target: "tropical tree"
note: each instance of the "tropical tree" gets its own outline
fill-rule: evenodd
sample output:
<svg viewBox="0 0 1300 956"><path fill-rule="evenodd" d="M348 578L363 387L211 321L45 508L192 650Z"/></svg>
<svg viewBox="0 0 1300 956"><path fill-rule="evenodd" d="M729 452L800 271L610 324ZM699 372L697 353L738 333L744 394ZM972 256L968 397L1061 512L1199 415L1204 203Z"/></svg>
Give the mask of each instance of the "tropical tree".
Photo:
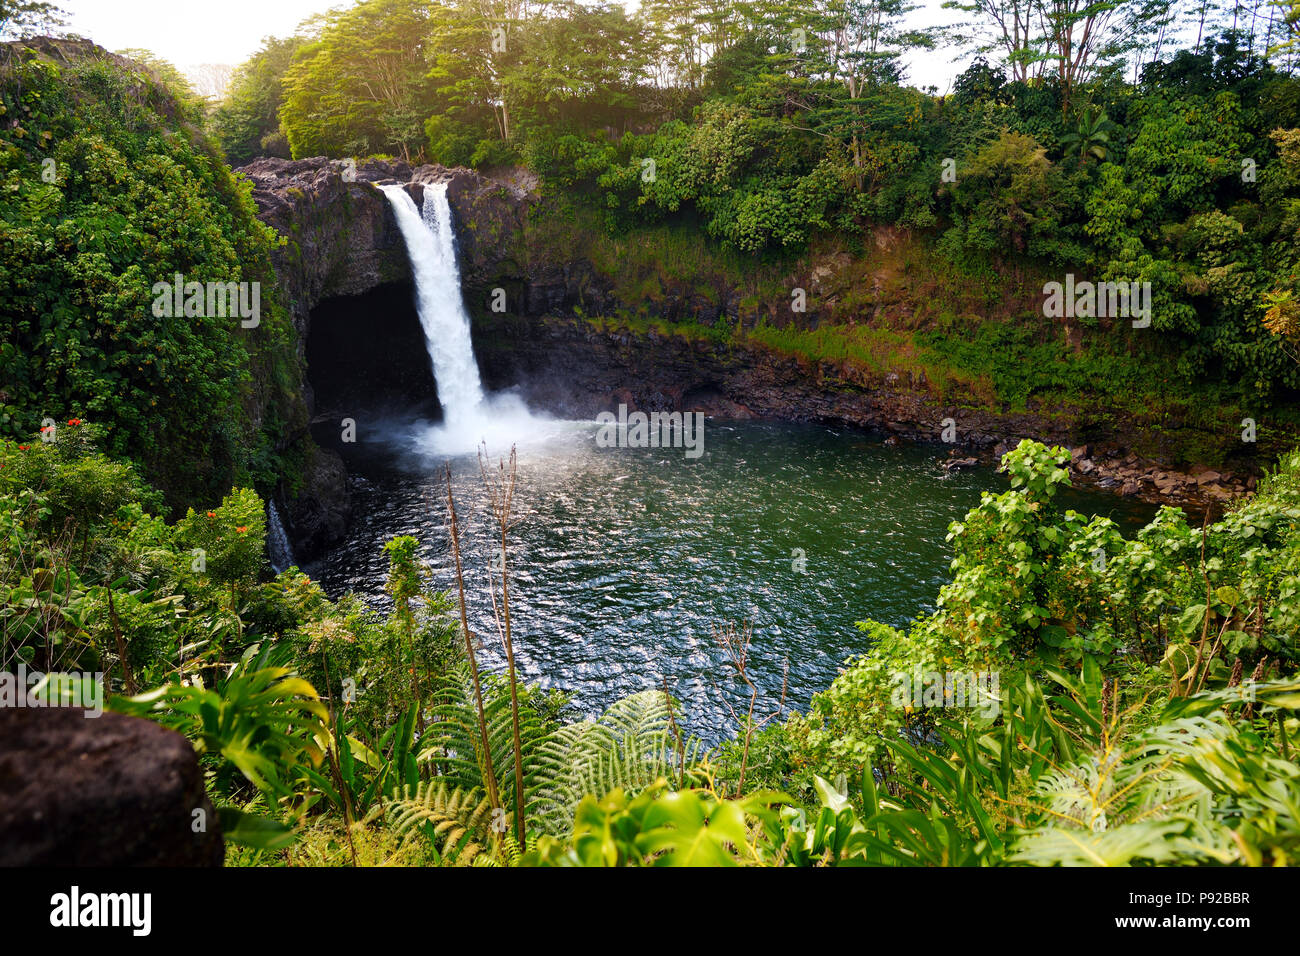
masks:
<svg viewBox="0 0 1300 956"><path fill-rule="evenodd" d="M328 14L317 38L296 46L291 65L282 77L283 99L279 114L293 157L323 154L338 157L395 151L408 161L423 149L426 58L432 6L427 0L367 0L351 8Z"/></svg>
<svg viewBox="0 0 1300 956"><path fill-rule="evenodd" d="M1085 109L1081 114L1077 129L1062 136L1061 141L1066 156L1078 154L1078 166L1081 170L1090 158L1103 163L1107 158L1111 142L1110 135L1116 128L1107 116L1104 110Z"/></svg>

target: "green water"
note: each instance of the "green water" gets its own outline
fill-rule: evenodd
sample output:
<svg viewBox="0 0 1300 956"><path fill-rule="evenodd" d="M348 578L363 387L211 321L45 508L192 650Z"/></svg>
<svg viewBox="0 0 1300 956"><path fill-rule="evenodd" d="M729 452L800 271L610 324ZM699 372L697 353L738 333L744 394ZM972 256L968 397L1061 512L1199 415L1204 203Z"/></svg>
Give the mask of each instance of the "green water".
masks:
<svg viewBox="0 0 1300 956"><path fill-rule="evenodd" d="M948 524L977 503L982 491L1005 491L1007 481L988 468L947 475L937 465L946 447L888 447L870 436L809 425L707 422L703 455L692 461L681 449L597 448L594 424L560 423L535 428L519 445L516 526L512 534L512 616L518 662L528 680L571 691L577 711L592 715L623 695L668 682L692 731L712 741L728 732L743 695L711 633L712 625L728 620L753 622L749 674L760 689L757 713L777 711L785 681L785 708L805 708L812 694L831 683L846 658L868 649L854 622L869 618L900 626L928 611L947 575L951 552L944 540ZM392 428L383 441L344 447L353 476L354 520L347 541L308 570L334 595L353 589L377 607L385 607L383 542L400 533L419 536L439 587L454 586L441 478L442 455L428 453L418 425ZM474 454L451 458L471 597L471 628L483 637L482 658L490 668L505 667L486 590L489 541L485 494ZM1069 492L1065 503L1076 510L1107 514L1134 529L1152 510L1100 493Z"/></svg>

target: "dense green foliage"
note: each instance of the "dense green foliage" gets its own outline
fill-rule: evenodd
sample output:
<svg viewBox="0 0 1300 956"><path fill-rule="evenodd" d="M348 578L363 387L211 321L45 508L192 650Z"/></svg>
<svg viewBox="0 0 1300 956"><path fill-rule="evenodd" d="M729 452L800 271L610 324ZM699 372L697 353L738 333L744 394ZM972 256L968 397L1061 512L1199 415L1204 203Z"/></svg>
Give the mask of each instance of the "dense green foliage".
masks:
<svg viewBox="0 0 1300 956"><path fill-rule="evenodd" d="M1082 5L1046 15L1040 0L952 5L949 29L911 30L905 0L779 0L699 6L659 0L631 14L607 4L369 0L312 22L299 36L272 41L246 65L213 125L229 155L242 161L261 139L272 154L287 144L294 156L383 154L453 165L525 165L538 175L548 211L574 210L571 243L593 219L611 236L656 236L663 227L688 230L698 262L702 235L754 261L785 263L779 288L756 290L757 312L799 333L806 319L788 309L790 288L821 263L800 258L829 239L861 252L881 225L904 227L926 238L966 290L999 276L994 320L963 314L965 329L1012 339L1008 363L1030 370L1025 388L972 400L1003 409L1020 407L1026 388L1052 407L1089 382L1133 380L1131 391L1101 387L1077 398L1111 408L1132 398L1133 414L1180 421L1211 405L1235 421L1275 412L1275 428L1295 432L1284 408L1300 383L1285 337L1300 338L1294 308L1297 249L1293 207L1300 199L1294 140L1300 121L1300 87L1289 72L1295 50L1240 27L1229 6L1188 10L1166 2ZM1066 273L1095 281L1150 283L1152 324L1141 331L1115 315L1048 319L1008 307ZM903 54L950 43L983 52L945 95L906 86ZM831 327L814 301L821 341L809 357L831 358L861 319L897 327L897 319L855 309L839 295ZM1220 461L1234 451L1230 443L1183 437L1173 452ZM1043 28L1005 37L992 16L1005 7ZM970 375L947 350L932 366L944 377ZM751 266L721 273L746 286ZM1093 37L1081 50L1071 30ZM1204 429L1226 437L1226 426L1206 423Z"/></svg>
<svg viewBox="0 0 1300 956"><path fill-rule="evenodd" d="M212 113L211 124L214 134L225 150L227 160L233 166L238 166L259 155L289 156L288 144L280 128L278 112L283 96L281 80L295 52L304 41L298 36L281 40L269 37L263 49L238 69L232 78L230 90L226 98Z"/></svg>
<svg viewBox="0 0 1300 956"><path fill-rule="evenodd" d="M247 184L233 177L216 150L196 127L203 121L192 102L176 95L143 67L69 46L70 60L17 44L0 50L0 314L0 434L27 435L44 423L86 415L105 428L105 451L144 464L148 476L180 501L246 480L269 481L280 422L271 415L260 432L250 424L264 402L286 405L298 379L288 315L279 302L268 253L280 240L257 220ZM257 327L242 327L240 317L202 310L155 315L156 283L171 285L178 273L188 282L260 283L261 307Z"/></svg>
<svg viewBox="0 0 1300 956"><path fill-rule="evenodd" d="M295 568L270 578L264 564L262 502L244 489L171 525L148 514L155 497L133 472L95 450L96 426L82 422L31 444L0 443L0 631L6 666L101 672L112 708L157 719L193 738L235 859L244 863L618 865L1123 865L1138 863L1286 864L1300 851L1296 621L1300 608L1300 453L1290 457L1257 494L1199 532L1169 507L1130 540L1108 520L1059 511L1052 501L1068 477L1062 451L1026 441L1003 461L1014 487L984 500L952 527L953 575L934 612L905 634L865 621L869 644L806 714L740 737L709 754L681 734L672 699L651 689L615 704L597 721L564 722L564 696L519 686L516 720L508 679L474 670L447 597L430 591L414 538L389 542L391 613L385 618L348 599L334 604ZM933 697L898 697L899 680L939 672L951 678ZM520 741L525 829L522 839L512 816L514 741ZM952 674L1000 677L969 697L954 696Z"/></svg>
<svg viewBox="0 0 1300 956"><path fill-rule="evenodd" d="M830 239L864 250L882 224L922 236L925 261L913 271L996 299L1008 278L1031 284L1060 273L1152 284L1153 322L1145 338L1112 317L1078 316L1039 336L1011 324L957 331L950 311L925 327L808 328L750 302L756 322L687 331L720 342L737 335L797 354L893 368L901 357L974 394L987 380L1004 406L1023 405L1050 375L1059 394L1081 395L1070 373L1101 370L1111 390L1174 368L1186 393L1276 403L1299 384L1283 343L1300 338L1296 300L1300 175L1300 88L1254 38L1231 32L1169 54L1147 40L1176 11L1166 3L1093 4L971 66L948 97L903 86L901 54L938 38L902 29L903 0L696 5L656 0L631 16L615 5L507 5L368 0L268 46L240 71L228 100L206 117L194 99L135 62L29 44L0 49L0 359L0 666L99 674L113 708L174 726L194 743L234 861L242 864L579 865L1287 865L1299 852L1300 451L1286 456L1256 493L1198 529L1171 507L1129 539L1112 522L1059 508L1069 452L1027 441L1003 458L1012 489L983 499L949 529L954 561L934 611L902 631L865 620L861 650L804 714L738 734L712 753L681 734L677 702L653 687L614 704L596 720L569 721L565 696L480 670L452 596L434 591L414 537L387 542L389 613L328 596L298 569L269 573L262 487L285 475L277 394L297 385L287 316L274 294L269 255L278 239L256 221L250 195L198 128L207 121L232 162L263 153L389 154L485 167L523 162L540 175L549 224L601 225L594 248L614 259L638 242L647 256L698 261L700 248L660 239L703 232L710 262L754 270L779 289L791 257ZM261 325L247 330L229 316L156 314L153 287L178 272L190 281L265 282ZM1069 54L1068 30L1087 23L1102 39L1085 54ZM1078 327L1112 342L1091 352L1071 344ZM45 10L0 3L0 23Z"/></svg>

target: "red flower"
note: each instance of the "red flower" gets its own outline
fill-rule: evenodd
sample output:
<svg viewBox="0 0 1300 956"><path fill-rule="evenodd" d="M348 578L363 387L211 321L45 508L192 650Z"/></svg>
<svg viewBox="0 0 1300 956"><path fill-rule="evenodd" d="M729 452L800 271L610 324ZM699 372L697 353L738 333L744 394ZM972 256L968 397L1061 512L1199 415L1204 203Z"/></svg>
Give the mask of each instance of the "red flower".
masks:
<svg viewBox="0 0 1300 956"><path fill-rule="evenodd" d="M55 426L49 425L50 426L45 426L40 429L41 433L51 432L55 430Z"/></svg>
<svg viewBox="0 0 1300 956"><path fill-rule="evenodd" d="M68 425L73 426L78 426L82 424L82 420L78 418L68 419Z"/></svg>
<svg viewBox="0 0 1300 956"><path fill-rule="evenodd" d="M215 512L213 511L208 511L207 513L207 517L210 518L215 518L216 516Z"/></svg>
<svg viewBox="0 0 1300 956"><path fill-rule="evenodd" d="M20 445L19 444L18 449L24 451L29 449L31 447L28 445Z"/></svg>

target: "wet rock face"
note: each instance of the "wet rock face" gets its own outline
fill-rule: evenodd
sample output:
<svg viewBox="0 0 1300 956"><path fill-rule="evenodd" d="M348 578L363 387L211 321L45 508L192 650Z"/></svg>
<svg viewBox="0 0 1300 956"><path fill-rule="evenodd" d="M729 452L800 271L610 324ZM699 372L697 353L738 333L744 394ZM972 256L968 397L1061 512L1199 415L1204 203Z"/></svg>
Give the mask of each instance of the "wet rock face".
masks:
<svg viewBox="0 0 1300 956"><path fill-rule="evenodd" d="M351 501L347 481L347 472L342 458L333 450L316 447L311 461L303 474L303 484L310 492L299 496L288 504L286 528L292 530L292 540L296 560L301 563L313 559L344 537L351 511Z"/></svg>
<svg viewBox="0 0 1300 956"><path fill-rule="evenodd" d="M390 205L376 184L401 184L419 204L426 184L446 183L455 223L462 278L471 286L497 277L523 274L516 248L522 233L529 199L521 187L491 180L472 170L429 165L413 168L404 162L372 160L359 164L319 157L300 160L260 158L235 171L254 183L253 195L261 219L289 241L273 255L280 284L288 294L301 342L305 343L311 310L328 297L360 295L387 283L410 280L410 269L405 247Z"/></svg>
<svg viewBox="0 0 1300 956"><path fill-rule="evenodd" d="M447 198L452 209L458 261L463 286L481 288L506 278L517 280L526 273L525 255L522 245L531 198L522 186L488 178L470 169L425 165L415 169L411 175L412 193L418 204L422 202L424 185L436 183L447 183Z"/></svg>
<svg viewBox="0 0 1300 956"><path fill-rule="evenodd" d="M858 371L827 362L813 363L775 354L764 348L670 335L597 330L577 319L556 317L519 319L506 317L475 323L475 350L489 388L500 388L520 383L527 401L561 415L588 417L626 404L631 411L698 411L726 418L758 417L874 429L909 440L939 441L944 417L961 420L963 447L991 448L1008 434L1045 434L1049 439L1064 440L1065 427L1027 415L991 415L937 403L921 383L899 380L888 384L867 380Z"/></svg>
<svg viewBox="0 0 1300 956"><path fill-rule="evenodd" d="M409 175L409 167L368 165L352 171L346 163L318 158L295 161L263 157L236 171L252 181L260 218L289 241L272 255L280 285L288 295L301 343L305 341L310 310L324 298L362 293L383 283L405 278L409 273L401 238L386 201L363 177L392 178L394 173Z"/></svg>
<svg viewBox="0 0 1300 956"><path fill-rule="evenodd" d="M260 218L288 241L272 255L280 286L294 318L299 356L305 358L313 309L326 300L357 296L394 283L410 282L408 255L389 202L377 184L402 184L419 204L426 186L445 182L453 213L462 278L467 290L482 290L498 284L525 284L520 248L529 201L526 184L493 181L472 170L428 165L415 168L401 161L369 161L358 164L319 157L294 161L263 157L235 171L251 181ZM300 562L315 556L342 537L350 514L344 466L336 454L319 449L304 432L291 438L307 445L308 464L298 496L283 501L286 529ZM317 415L312 390L303 390L308 417ZM369 334L364 315L358 315L356 336Z"/></svg>
<svg viewBox="0 0 1300 956"><path fill-rule="evenodd" d="M0 709L0 866L221 866L224 860L224 846L214 810L207 798L196 754L185 737L144 719L106 712L90 719L81 708L18 708Z"/></svg>

